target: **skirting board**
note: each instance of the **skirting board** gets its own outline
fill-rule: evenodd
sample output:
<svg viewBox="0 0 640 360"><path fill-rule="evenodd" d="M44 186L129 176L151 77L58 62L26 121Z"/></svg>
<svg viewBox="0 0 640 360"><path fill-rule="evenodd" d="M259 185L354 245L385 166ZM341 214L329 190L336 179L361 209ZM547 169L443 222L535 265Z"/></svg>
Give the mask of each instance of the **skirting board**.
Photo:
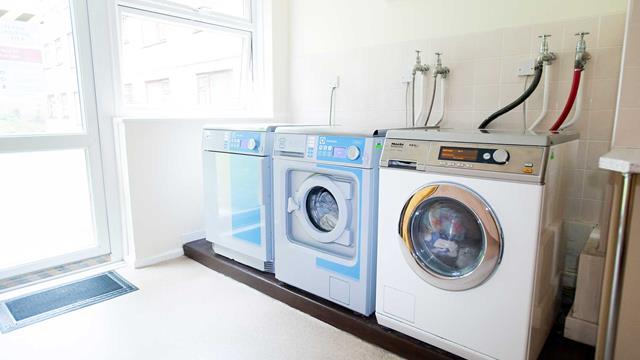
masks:
<svg viewBox="0 0 640 360"><path fill-rule="evenodd" d="M174 249L157 255L144 258L140 259L134 259L134 268L141 268L153 265L173 259L177 258L184 255L184 251L183 248Z"/></svg>
<svg viewBox="0 0 640 360"><path fill-rule="evenodd" d="M573 307L569 314L565 320L564 336L572 340L588 345L595 346L597 335L598 325L584 320L573 317Z"/></svg>

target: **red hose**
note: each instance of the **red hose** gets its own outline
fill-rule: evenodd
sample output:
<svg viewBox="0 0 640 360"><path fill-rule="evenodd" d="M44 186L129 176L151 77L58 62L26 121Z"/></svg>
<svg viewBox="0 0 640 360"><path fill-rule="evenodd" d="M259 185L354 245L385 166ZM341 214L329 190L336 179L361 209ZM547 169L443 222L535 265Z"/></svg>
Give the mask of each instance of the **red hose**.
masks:
<svg viewBox="0 0 640 360"><path fill-rule="evenodd" d="M582 69L576 68L574 71L572 85L567 101L563 110L561 114L553 125L550 130L553 131L557 131L565 121L571 110L575 101L577 93L579 88L581 76Z"/></svg>

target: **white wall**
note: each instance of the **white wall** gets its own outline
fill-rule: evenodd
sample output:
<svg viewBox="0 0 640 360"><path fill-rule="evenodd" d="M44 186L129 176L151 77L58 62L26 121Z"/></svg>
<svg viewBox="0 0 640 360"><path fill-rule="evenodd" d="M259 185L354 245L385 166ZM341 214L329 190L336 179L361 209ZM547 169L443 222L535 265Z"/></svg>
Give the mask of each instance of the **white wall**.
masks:
<svg viewBox="0 0 640 360"><path fill-rule="evenodd" d="M341 124L387 128L405 126L407 84L402 82L410 73L415 58L414 49L424 50L423 60L432 64L434 51L443 51L443 63L452 69L447 82L447 112L442 127L474 129L487 116L510 102L522 93L525 79L517 76L518 65L537 56L539 45L538 34L551 34L550 47L559 57L552 67L550 111L538 129L548 129L562 111L570 88L575 44L575 31L591 31L587 38L588 50L593 57L587 66L583 80L585 99L582 115L574 127L581 133L580 146L571 167L570 188L567 194L567 219L598 223L603 203L607 174L598 169L597 160L610 146L624 30L624 1L435 1L391 0L315 1L299 0L291 2L290 12L291 50L290 100L292 121L302 123L327 123L330 92L329 83L340 75L340 86L336 92L336 123ZM522 107L494 121L492 127L521 129L523 121ZM541 109L541 86L527 102L527 125L531 124ZM490 14L488 9L502 9Z"/></svg>
<svg viewBox="0 0 640 360"><path fill-rule="evenodd" d="M553 22L625 11L627 0L445 0L292 0L290 8L292 53L296 55L329 52L426 38L443 37L532 24ZM500 44L495 43L481 51L496 52Z"/></svg>
<svg viewBox="0 0 640 360"><path fill-rule="evenodd" d="M125 175L128 181L125 197L128 218L127 233L131 258L137 266L143 266L181 255L183 242L204 236L203 192L201 154L201 139L202 127L209 123L250 123L251 119L240 118L236 119L204 119L198 120L176 119L126 119L122 121L120 139L124 156ZM263 118L273 117L279 122L286 122L289 117L289 81L288 20L289 0L273 0L268 4L273 18L264 23L272 32L267 40L273 42L273 50L266 64L273 73L274 80L271 85L273 93L272 114L255 114Z"/></svg>

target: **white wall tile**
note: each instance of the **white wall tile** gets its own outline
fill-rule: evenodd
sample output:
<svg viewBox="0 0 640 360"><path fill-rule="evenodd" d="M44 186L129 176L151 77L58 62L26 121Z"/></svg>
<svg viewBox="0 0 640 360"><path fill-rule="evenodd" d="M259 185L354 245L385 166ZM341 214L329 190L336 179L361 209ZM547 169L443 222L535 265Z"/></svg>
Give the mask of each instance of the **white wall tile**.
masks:
<svg viewBox="0 0 640 360"><path fill-rule="evenodd" d="M586 165L586 169L594 170L599 169L598 162L599 164L599 158L610 150L610 146L608 141L603 142L597 141L589 141L587 147Z"/></svg>
<svg viewBox="0 0 640 360"><path fill-rule="evenodd" d="M605 110L603 111L590 111L588 117L588 129L586 134L586 138L590 140L601 141L608 141L611 139L614 120L614 110Z"/></svg>
<svg viewBox="0 0 640 360"><path fill-rule="evenodd" d="M614 47L621 46L624 35L625 23L626 14L616 14L612 15L604 16L600 17L599 32L598 47Z"/></svg>
<svg viewBox="0 0 640 360"><path fill-rule="evenodd" d="M581 220L593 223L598 223L600 219L600 215L603 205L603 201L591 200L583 200L581 207Z"/></svg>
<svg viewBox="0 0 640 360"><path fill-rule="evenodd" d="M582 198L590 200L603 200L609 173L607 171L597 170L586 170L584 174L584 192Z"/></svg>
<svg viewBox="0 0 640 360"><path fill-rule="evenodd" d="M501 69L500 64L500 58L489 58L485 59L478 60L473 63L474 67L474 85L489 85L498 84L500 81L500 73Z"/></svg>
<svg viewBox="0 0 640 360"><path fill-rule="evenodd" d="M620 106L626 108L640 108L640 67L625 67L624 72L624 77L621 84Z"/></svg>
<svg viewBox="0 0 640 360"><path fill-rule="evenodd" d="M512 28L507 31L503 32L503 38L501 54L503 56L528 55L531 48L531 40L532 26L527 26L521 27Z"/></svg>

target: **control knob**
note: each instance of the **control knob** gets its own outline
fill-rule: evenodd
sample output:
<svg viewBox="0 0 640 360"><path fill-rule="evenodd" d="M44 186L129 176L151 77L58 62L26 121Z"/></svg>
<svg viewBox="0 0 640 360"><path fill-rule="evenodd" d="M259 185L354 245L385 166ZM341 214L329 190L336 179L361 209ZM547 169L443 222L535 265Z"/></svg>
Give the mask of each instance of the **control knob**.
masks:
<svg viewBox="0 0 640 360"><path fill-rule="evenodd" d="M249 150L253 150L257 148L257 141L255 139L251 138L250 138L247 143L247 147Z"/></svg>
<svg viewBox="0 0 640 360"><path fill-rule="evenodd" d="M509 156L510 156L507 150L502 149L498 149L493 152L492 157L495 163L500 164L504 164L509 160Z"/></svg>
<svg viewBox="0 0 640 360"><path fill-rule="evenodd" d="M347 158L352 161L353 161L359 158L360 154L360 150L357 146L353 145L352 145L348 147L347 152Z"/></svg>

